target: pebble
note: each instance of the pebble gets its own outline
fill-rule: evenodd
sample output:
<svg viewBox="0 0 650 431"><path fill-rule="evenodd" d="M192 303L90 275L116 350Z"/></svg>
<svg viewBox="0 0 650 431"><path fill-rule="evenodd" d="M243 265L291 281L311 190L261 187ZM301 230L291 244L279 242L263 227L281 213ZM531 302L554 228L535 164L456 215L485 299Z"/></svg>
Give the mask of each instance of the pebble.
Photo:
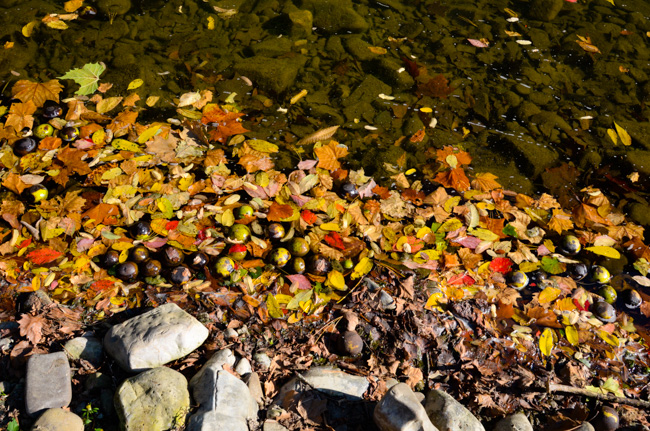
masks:
<svg viewBox="0 0 650 431"><path fill-rule="evenodd" d="M420 402L418 398L406 383L398 383L389 390L375 408L373 416L375 423L381 431L438 431L429 418L425 409Z"/></svg>
<svg viewBox="0 0 650 431"><path fill-rule="evenodd" d="M66 342L64 346L64 350L71 359L83 359L96 366L101 364L103 357L103 347L100 340L91 336L83 336L74 338Z"/></svg>
<svg viewBox="0 0 650 431"><path fill-rule="evenodd" d="M52 408L47 410L36 420L31 429L33 431L84 431L84 425L82 419L72 412L59 408Z"/></svg>
<svg viewBox="0 0 650 431"><path fill-rule="evenodd" d="M428 415L434 425L441 431L485 431L483 426L474 415L461 404L444 391L438 390L432 390L426 395L425 408Z"/></svg>
<svg viewBox="0 0 650 431"><path fill-rule="evenodd" d="M104 346L106 350L118 363L125 370L131 372L138 372L157 367L185 356L200 346L209 335L208 329L192 316L173 303L167 303L141 315L132 318L111 328L104 338Z"/></svg>
<svg viewBox="0 0 650 431"><path fill-rule="evenodd" d="M208 372L215 373L218 371L223 370L223 365L228 365L229 367L233 367L236 361L236 357L230 349L222 349L214 354L199 371L194 375L190 381L190 387L194 387L198 381L202 379L204 374Z"/></svg>
<svg viewBox="0 0 650 431"><path fill-rule="evenodd" d="M518 413L513 415L508 416L498 422L495 427L493 431L533 431L533 428L525 414L521 413Z"/></svg>
<svg viewBox="0 0 650 431"><path fill-rule="evenodd" d="M252 372L252 368L250 362L245 358L241 358L237 363L235 370L240 376L244 376L251 373Z"/></svg>
<svg viewBox="0 0 650 431"><path fill-rule="evenodd" d="M262 352L258 352L253 355L253 359L257 364L262 371L267 371L270 367L272 362L270 358L266 353Z"/></svg>
<svg viewBox="0 0 650 431"><path fill-rule="evenodd" d="M121 423L122 429L129 431L159 431L183 426L190 404L190 398L186 378L180 373L167 367L157 367L127 379L119 386L115 394L114 401L116 411Z"/></svg>
<svg viewBox="0 0 650 431"><path fill-rule="evenodd" d="M72 398L71 376L71 372L66 354L62 351L48 354L36 354L31 356L27 363L27 368L25 392L25 405L27 414L35 416L47 409L54 408L64 407L68 406Z"/></svg>
<svg viewBox="0 0 650 431"><path fill-rule="evenodd" d="M224 331L224 335L225 339L230 341L237 340L238 338L238 334L236 330L232 328L228 328Z"/></svg>
<svg viewBox="0 0 650 431"><path fill-rule="evenodd" d="M263 431L288 431L288 429L280 424L276 421L274 420L268 419L264 421L263 427Z"/></svg>

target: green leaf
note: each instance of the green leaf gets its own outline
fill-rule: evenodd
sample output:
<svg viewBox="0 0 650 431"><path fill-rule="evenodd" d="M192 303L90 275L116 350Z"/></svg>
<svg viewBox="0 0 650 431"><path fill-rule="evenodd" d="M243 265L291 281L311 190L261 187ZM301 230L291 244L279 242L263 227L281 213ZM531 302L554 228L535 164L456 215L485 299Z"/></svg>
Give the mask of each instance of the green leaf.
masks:
<svg viewBox="0 0 650 431"><path fill-rule="evenodd" d="M551 274L560 274L566 270L566 266L558 261L557 259L546 256L543 256L541 263L541 269Z"/></svg>
<svg viewBox="0 0 650 431"><path fill-rule="evenodd" d="M62 76L58 77L60 79L69 79L73 80L81 86L75 94L80 95L88 95L94 93L98 87L99 76L107 69L103 63L90 63L85 65L80 69L72 69Z"/></svg>
<svg viewBox="0 0 650 431"><path fill-rule="evenodd" d="M7 424L7 431L20 431L20 429L18 421L14 418Z"/></svg>

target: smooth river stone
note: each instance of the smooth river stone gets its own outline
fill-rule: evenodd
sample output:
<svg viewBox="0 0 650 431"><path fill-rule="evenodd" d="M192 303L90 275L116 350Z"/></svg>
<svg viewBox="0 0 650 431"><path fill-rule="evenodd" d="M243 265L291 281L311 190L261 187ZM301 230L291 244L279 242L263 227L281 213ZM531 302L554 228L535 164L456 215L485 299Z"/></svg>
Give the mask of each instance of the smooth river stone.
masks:
<svg viewBox="0 0 650 431"><path fill-rule="evenodd" d="M72 398L71 376L71 372L66 354L63 352L57 352L48 354L34 355L29 358L27 365L27 369L25 389L25 400L26 412L30 415L36 415L42 413L45 409L64 407L68 406Z"/></svg>
<svg viewBox="0 0 650 431"><path fill-rule="evenodd" d="M173 303L168 303L141 315L132 318L111 328L104 338L104 346L106 350L118 363L125 370L131 372L138 372L157 367L185 356L200 346L209 335L209 330L192 316Z"/></svg>

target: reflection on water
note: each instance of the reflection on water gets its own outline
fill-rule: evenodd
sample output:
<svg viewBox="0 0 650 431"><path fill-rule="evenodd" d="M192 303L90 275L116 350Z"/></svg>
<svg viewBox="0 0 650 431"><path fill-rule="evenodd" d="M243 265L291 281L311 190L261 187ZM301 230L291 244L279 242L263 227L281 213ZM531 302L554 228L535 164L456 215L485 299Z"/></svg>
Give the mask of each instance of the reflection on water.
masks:
<svg viewBox="0 0 650 431"><path fill-rule="evenodd" d="M235 101L246 110L253 134L290 148L302 137L322 127L342 125L338 137L357 156L354 163L381 178L416 166L424 179L433 167L426 150L448 144L464 145L474 156L474 170L496 173L503 184L528 193L540 185L559 193L587 182L602 186L612 178L619 182L610 193L632 193L640 200L650 172L650 125L646 103L650 89L648 78L650 5L643 1L580 0L576 3L562 0L500 1L295 0L161 1L107 0L89 4L98 9L96 18L67 21L67 30L52 29L41 21L49 14L66 14L60 2L0 0L0 65L0 78L4 87L21 78L47 80L90 62L104 61L108 68L101 81L114 83L107 95L126 95L128 82L140 77L146 84L136 90L142 102L150 95L162 96L153 115L174 116L173 98L192 89L212 89L220 102L236 91ZM632 146L616 145L608 135L615 122L632 136ZM23 27L33 21L37 22L30 37L22 36ZM639 183L631 183L625 176L636 170L641 174ZM297 161L295 150L286 154L285 166ZM304 89L307 95L291 105L290 99ZM70 95L77 87L67 80Z"/></svg>

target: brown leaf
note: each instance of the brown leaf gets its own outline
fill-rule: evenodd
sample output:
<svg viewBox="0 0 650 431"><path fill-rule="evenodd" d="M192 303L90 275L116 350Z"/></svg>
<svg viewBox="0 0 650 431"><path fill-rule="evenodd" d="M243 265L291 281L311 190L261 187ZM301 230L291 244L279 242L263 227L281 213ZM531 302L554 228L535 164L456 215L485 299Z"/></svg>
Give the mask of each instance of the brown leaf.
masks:
<svg viewBox="0 0 650 431"><path fill-rule="evenodd" d="M429 78L428 81L419 83L418 85L417 94L420 97L425 96L441 98L447 98L455 89L455 87L449 87L449 81L441 74L440 74L432 78Z"/></svg>
<svg viewBox="0 0 650 431"><path fill-rule="evenodd" d="M598 210L594 207L584 203L580 203L573 211L573 216L575 223L578 227L584 227L588 221L605 225L612 225L609 221L598 214Z"/></svg>
<svg viewBox="0 0 650 431"><path fill-rule="evenodd" d="M113 120L107 127L109 129L113 132L115 136L122 136L128 132L128 128L134 124L136 120L138 115L138 111L133 111L125 110L116 116Z"/></svg>
<svg viewBox="0 0 650 431"><path fill-rule="evenodd" d="M42 332L43 328L47 322L47 320L41 316L36 316L29 314L24 314L18 322L20 331L20 335L25 337L35 346L41 341L42 337Z"/></svg>
<svg viewBox="0 0 650 431"><path fill-rule="evenodd" d="M266 218L270 221L281 221L293 215L293 209L290 205L286 205L278 204L277 202L273 202L270 207Z"/></svg>
<svg viewBox="0 0 650 431"><path fill-rule="evenodd" d="M9 126L13 127L15 131L20 132L24 127L32 128L34 120L32 114L36 111L36 107L33 102L30 100L24 103L14 103L12 104L5 122L5 126Z"/></svg>
<svg viewBox="0 0 650 431"><path fill-rule="evenodd" d="M4 200L0 206L0 211L2 214L2 218L9 223L12 227L16 229L20 229L21 225L18 220L18 216L22 215L25 211L25 207L22 202L14 200L10 200L6 199L8 200Z"/></svg>
<svg viewBox="0 0 650 431"><path fill-rule="evenodd" d="M47 99L59 103L59 93L62 91L63 87L58 80L54 79L44 83L39 83L26 80L20 80L12 87L12 95L23 102L31 101L37 107L41 107Z"/></svg>
<svg viewBox="0 0 650 431"><path fill-rule="evenodd" d="M10 171L5 178L1 184L15 193L20 195L25 189L30 186L26 184L21 180L20 176Z"/></svg>
<svg viewBox="0 0 650 431"><path fill-rule="evenodd" d="M62 162L67 169L80 175L86 175L90 173L91 169L86 162L81 159L86 156L86 152L78 149L69 147L66 147L57 153L57 159Z"/></svg>
<svg viewBox="0 0 650 431"><path fill-rule="evenodd" d="M456 168L448 171L438 173L434 180L446 187L453 188L458 191L464 191L469 190L470 186L470 182L466 175L461 167Z"/></svg>
<svg viewBox="0 0 650 431"><path fill-rule="evenodd" d="M553 214L551 218L548 223L548 227L553 230L560 234L564 231L569 230L573 228L573 223L571 220L571 215L566 213L560 209L553 209Z"/></svg>
<svg viewBox="0 0 650 431"><path fill-rule="evenodd" d="M165 138L160 135L156 135L152 142L151 140L146 143L147 148L146 153L153 154L160 160L166 162L174 162L176 158L175 148L176 150L178 139L170 134Z"/></svg>
<svg viewBox="0 0 650 431"><path fill-rule="evenodd" d="M479 190L484 191L489 191L495 189L502 188L502 186L494 180L498 177L490 173L479 173L471 183L472 187Z"/></svg>

